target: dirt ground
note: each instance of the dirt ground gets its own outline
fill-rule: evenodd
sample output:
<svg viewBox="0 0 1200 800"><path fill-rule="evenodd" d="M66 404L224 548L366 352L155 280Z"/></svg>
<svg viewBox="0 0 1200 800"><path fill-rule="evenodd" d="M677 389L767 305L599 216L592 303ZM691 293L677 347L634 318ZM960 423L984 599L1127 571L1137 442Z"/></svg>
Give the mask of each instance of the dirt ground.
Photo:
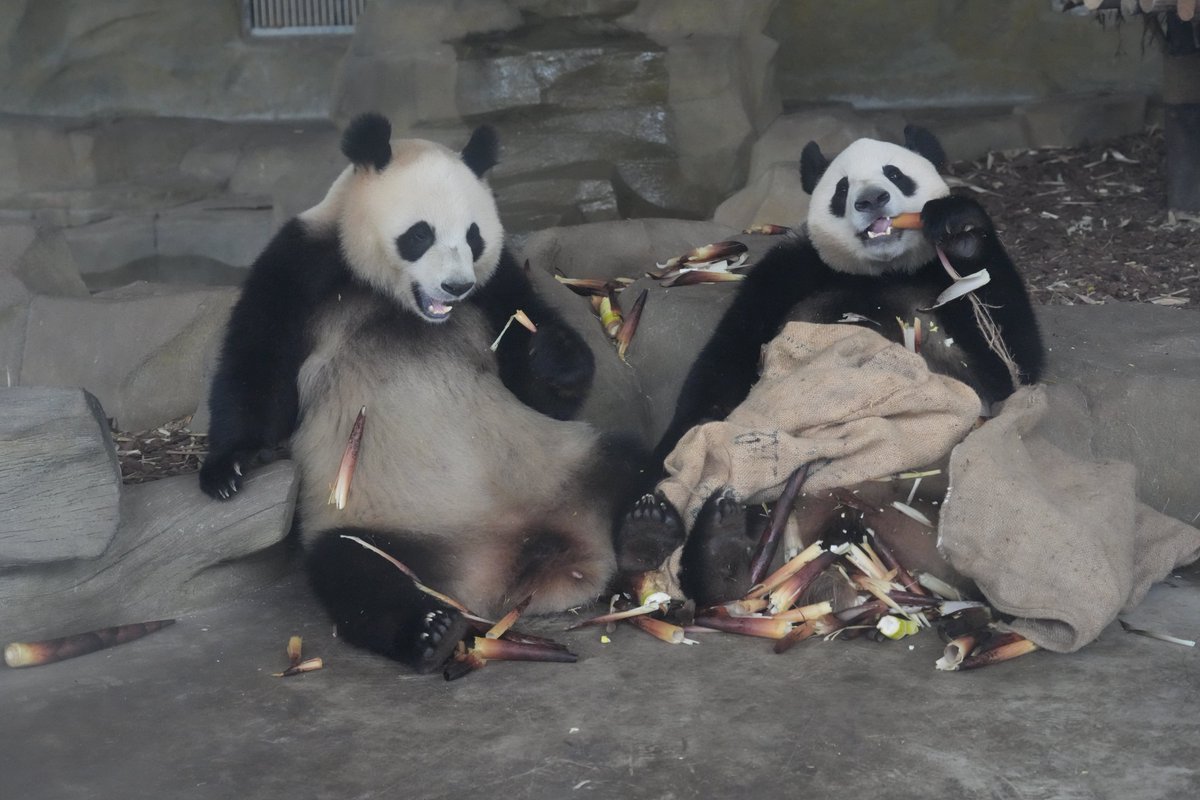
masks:
<svg viewBox="0 0 1200 800"><path fill-rule="evenodd" d="M951 164L948 176L956 190L974 194L993 216L1009 254L1026 276L1034 304L1094 304L1123 300L1200 309L1200 219L1170 219L1165 207L1165 149L1162 131L1150 132L1088 147L993 153L983 160ZM124 482L133 483L197 471L206 449L206 438L189 433L186 418L148 431L115 434Z"/></svg>
<svg viewBox="0 0 1200 800"><path fill-rule="evenodd" d="M1035 304L1094 304L1117 300L1200 308L1200 219L1170 219L1165 206L1165 144L1161 130L1100 144L1068 149L1048 149L992 154L985 159L951 165L952 185L975 194L996 223L1009 254L1025 275Z"/></svg>

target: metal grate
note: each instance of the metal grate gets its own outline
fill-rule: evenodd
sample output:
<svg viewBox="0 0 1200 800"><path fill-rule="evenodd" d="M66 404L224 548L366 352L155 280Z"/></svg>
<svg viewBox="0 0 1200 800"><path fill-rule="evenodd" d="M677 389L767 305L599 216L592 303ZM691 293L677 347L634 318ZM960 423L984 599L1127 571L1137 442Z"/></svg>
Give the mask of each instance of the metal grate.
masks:
<svg viewBox="0 0 1200 800"><path fill-rule="evenodd" d="M338 34L351 33L368 0L243 0L243 19L248 33L258 36Z"/></svg>

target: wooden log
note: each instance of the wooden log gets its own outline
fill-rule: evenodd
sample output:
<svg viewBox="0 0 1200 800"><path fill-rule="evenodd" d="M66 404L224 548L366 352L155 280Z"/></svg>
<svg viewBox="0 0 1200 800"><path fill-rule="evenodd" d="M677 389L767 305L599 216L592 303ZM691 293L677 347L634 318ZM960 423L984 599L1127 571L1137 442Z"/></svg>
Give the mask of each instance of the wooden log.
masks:
<svg viewBox="0 0 1200 800"><path fill-rule="evenodd" d="M0 388L0 508L6 509L0 516L0 567L95 557L103 553L117 531L120 515L120 470L105 414L96 398L82 389L30 387Z"/></svg>

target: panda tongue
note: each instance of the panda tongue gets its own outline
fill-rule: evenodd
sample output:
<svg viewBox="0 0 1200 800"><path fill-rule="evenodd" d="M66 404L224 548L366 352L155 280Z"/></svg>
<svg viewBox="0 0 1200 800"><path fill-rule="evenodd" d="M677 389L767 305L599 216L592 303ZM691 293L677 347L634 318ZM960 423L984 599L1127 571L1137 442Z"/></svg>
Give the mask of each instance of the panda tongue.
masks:
<svg viewBox="0 0 1200 800"><path fill-rule="evenodd" d="M887 217L880 217L872 223L868 229L871 233L880 234L880 235L889 233L891 229L891 220Z"/></svg>
<svg viewBox="0 0 1200 800"><path fill-rule="evenodd" d="M451 306L432 300L429 301L428 309L432 314L440 316L448 314L451 310Z"/></svg>

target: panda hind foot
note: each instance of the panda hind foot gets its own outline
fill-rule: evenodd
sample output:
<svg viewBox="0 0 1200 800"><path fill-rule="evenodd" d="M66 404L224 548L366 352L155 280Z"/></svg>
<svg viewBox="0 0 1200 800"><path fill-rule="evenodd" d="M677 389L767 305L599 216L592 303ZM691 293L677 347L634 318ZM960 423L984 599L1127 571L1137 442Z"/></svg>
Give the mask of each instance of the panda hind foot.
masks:
<svg viewBox="0 0 1200 800"><path fill-rule="evenodd" d="M702 507L683 553L680 581L684 592L702 608L742 597L751 587L751 562L756 542L750 531L747 510L726 491L719 491L711 495Z"/></svg>
<svg viewBox="0 0 1200 800"><path fill-rule="evenodd" d="M684 542L685 535L683 521L676 509L659 493L643 495L623 519L616 535L616 550L619 569L624 572L644 572L658 568L668 556Z"/></svg>
<svg viewBox="0 0 1200 800"><path fill-rule="evenodd" d="M395 645L398 658L413 667L416 672L425 674L439 670L452 655L456 647L467 635L470 624L461 612L430 597L429 602L412 617L412 623L401 627L396 636Z"/></svg>

